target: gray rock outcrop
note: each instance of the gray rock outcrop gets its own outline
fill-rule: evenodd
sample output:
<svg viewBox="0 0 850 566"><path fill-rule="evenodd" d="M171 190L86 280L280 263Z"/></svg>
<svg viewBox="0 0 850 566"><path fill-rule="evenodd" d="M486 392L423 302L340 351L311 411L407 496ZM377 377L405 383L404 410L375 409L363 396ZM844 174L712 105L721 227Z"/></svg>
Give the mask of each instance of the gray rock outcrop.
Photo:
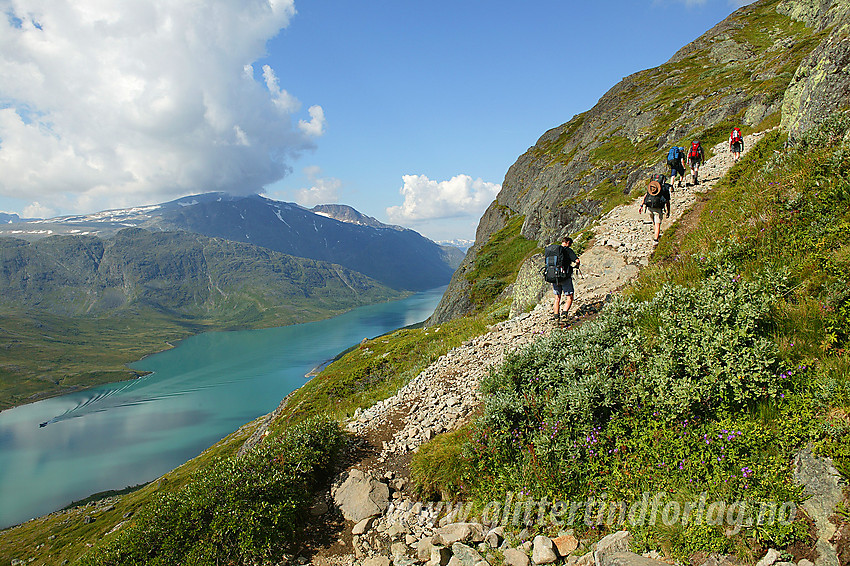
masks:
<svg viewBox="0 0 850 566"><path fill-rule="evenodd" d="M628 553L629 551L631 536L628 531L623 530L608 535L602 538L597 544L596 549L593 554L593 558L596 566L604 566L608 556L618 553Z"/></svg>
<svg viewBox="0 0 850 566"><path fill-rule="evenodd" d="M810 497L803 503L803 508L813 521L817 529L818 537L815 547L819 554L814 566L839 566L840 562L836 550L830 541L836 532L836 527L830 519L837 505L843 500L842 481L840 475L828 459L820 458L815 455L809 446L798 453L794 461L793 476L795 483L804 487L804 494Z"/></svg>
<svg viewBox="0 0 850 566"><path fill-rule="evenodd" d="M783 2L779 10L820 30L833 26L827 38L823 41L801 62L783 98L782 109L782 128L797 137L835 111L850 108L850 17L850 3L846 0L835 0L830 2Z"/></svg>

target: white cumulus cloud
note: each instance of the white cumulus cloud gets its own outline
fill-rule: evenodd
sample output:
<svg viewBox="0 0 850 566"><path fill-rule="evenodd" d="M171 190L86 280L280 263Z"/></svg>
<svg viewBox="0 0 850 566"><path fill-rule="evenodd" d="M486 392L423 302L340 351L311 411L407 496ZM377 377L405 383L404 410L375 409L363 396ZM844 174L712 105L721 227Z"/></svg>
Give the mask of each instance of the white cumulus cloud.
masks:
<svg viewBox="0 0 850 566"><path fill-rule="evenodd" d="M501 188L499 184L486 182L479 178L475 179L467 175L460 174L447 181L434 181L423 175L406 175L402 177L404 183L399 192L405 198L401 205L387 208L386 213L391 222L400 223L466 216L479 217L496 196Z"/></svg>
<svg viewBox="0 0 850 566"><path fill-rule="evenodd" d="M316 105L309 107L308 112L311 118L309 121L303 120L299 120L299 128L306 134L311 137L318 137L324 134L325 120L324 112L321 106Z"/></svg>
<svg viewBox="0 0 850 566"><path fill-rule="evenodd" d="M0 157L0 195L64 206L77 210L155 201L195 192L220 190L243 194L260 191L263 186L284 177L293 158L310 147L326 127L321 106L310 106L308 120L302 118L300 102L281 87L273 69L266 64L258 77L252 65L265 54L265 45L296 15L293 0L147 0L143 2L110 2L102 0L0 0Z"/></svg>
<svg viewBox="0 0 850 566"><path fill-rule="evenodd" d="M322 177L322 170L317 166L311 166L303 170L311 185L310 187L299 189L295 194L295 201L305 207L312 207L319 204L331 204L339 202L339 196L342 183L339 179L328 177Z"/></svg>
<svg viewBox="0 0 850 566"><path fill-rule="evenodd" d="M35 201L25 207L22 211L22 217L27 218L49 218L55 216L55 212L54 210Z"/></svg>
<svg viewBox="0 0 850 566"><path fill-rule="evenodd" d="M301 108L300 102L286 91L280 88L278 79L273 69L268 65L263 65L263 75L267 88L272 96L273 103L282 111L288 113L294 112Z"/></svg>

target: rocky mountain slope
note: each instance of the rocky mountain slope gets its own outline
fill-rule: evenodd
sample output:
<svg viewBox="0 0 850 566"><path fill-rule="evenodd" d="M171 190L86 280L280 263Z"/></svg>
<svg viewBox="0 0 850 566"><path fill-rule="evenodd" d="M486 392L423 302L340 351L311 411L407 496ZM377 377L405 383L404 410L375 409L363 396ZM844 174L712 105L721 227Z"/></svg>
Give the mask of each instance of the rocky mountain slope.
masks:
<svg viewBox="0 0 850 566"><path fill-rule="evenodd" d="M501 190L480 221L475 244L453 277L449 288L429 324L437 324L476 309L472 297L482 282L477 267L482 249L490 244L487 255L505 253L492 242L506 231L542 246L564 233L578 233L606 212L606 203L627 200L632 190L641 191L651 173L664 172L667 149L672 145L687 146L692 139L700 139L706 147L727 139L733 125L741 126L747 134L781 124L794 135L834 110L848 107L850 42L847 38L849 3L845 0L763 0L742 8L675 54L666 64L628 76L605 94L593 108L546 132L507 172Z"/></svg>
<svg viewBox="0 0 850 566"><path fill-rule="evenodd" d="M18 223L0 226L0 234L33 240L50 235L95 235L106 238L127 227L135 227L153 231L183 231L255 245L293 256L335 263L373 278L394 289L421 290L446 285L459 262L458 254L449 251L412 230L364 220L369 218L346 206L344 215L342 207L312 211L296 204L277 201L256 195L242 197L219 193L208 193L186 197L162 204ZM335 210L340 219L326 210Z"/></svg>
<svg viewBox="0 0 850 566"><path fill-rule="evenodd" d="M0 224L9 224L18 222L22 221L18 214L12 213L8 213L0 212Z"/></svg>

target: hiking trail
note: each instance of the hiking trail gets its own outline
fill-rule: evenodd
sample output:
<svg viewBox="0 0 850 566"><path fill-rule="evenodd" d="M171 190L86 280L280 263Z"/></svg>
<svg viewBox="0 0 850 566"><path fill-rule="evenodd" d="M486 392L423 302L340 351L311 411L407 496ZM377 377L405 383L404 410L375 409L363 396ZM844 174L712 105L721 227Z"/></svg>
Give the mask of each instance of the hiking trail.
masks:
<svg viewBox="0 0 850 566"><path fill-rule="evenodd" d="M417 541L435 534L437 513L416 501L407 489L410 459L417 448L438 434L460 428L481 407L479 384L482 377L502 362L506 353L523 347L552 329L551 318L553 295L550 290L533 310L491 326L488 332L472 339L445 354L392 396L364 410L358 410L346 428L357 437L366 455L349 467L367 472L377 481L384 481L393 489L388 508L377 518L361 521L353 529L348 523L336 545L318 549L311 561L317 566L366 564L389 565L389 556L395 556L394 564L405 564L403 544L415 557ZM647 213L639 214L638 209L643 199L642 193L638 198L605 214L593 229L595 236L581 255L581 275L574 274L575 298L570 315L583 307L599 302L634 279L642 266L646 266L657 243L652 240L652 226ZM697 202L701 193L709 192L734 163L726 140L713 147L713 156L701 166L699 185L676 188L671 194L671 215L662 223L662 234ZM745 154L766 132L745 136ZM333 490L337 494L341 483L348 475L347 471L341 474ZM425 332L440 332L440 327L431 327Z"/></svg>

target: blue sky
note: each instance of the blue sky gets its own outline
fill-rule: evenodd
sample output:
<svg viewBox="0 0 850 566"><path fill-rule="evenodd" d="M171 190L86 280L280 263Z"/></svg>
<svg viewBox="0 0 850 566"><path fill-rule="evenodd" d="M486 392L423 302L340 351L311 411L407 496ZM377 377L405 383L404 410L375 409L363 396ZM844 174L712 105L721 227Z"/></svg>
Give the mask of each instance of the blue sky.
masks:
<svg viewBox="0 0 850 566"><path fill-rule="evenodd" d="M378 219L411 227L434 239L472 238L481 213L495 196L509 166L547 130L590 108L601 95L626 75L659 64L745 3L727 0L617 0L582 2L544 0L521 3L494 1L209 0L203 3L172 0L118 3L99 0L0 0L5 17L0 23L0 210L39 217L161 202L189 194L217 190L257 194L307 205L342 202Z"/></svg>

